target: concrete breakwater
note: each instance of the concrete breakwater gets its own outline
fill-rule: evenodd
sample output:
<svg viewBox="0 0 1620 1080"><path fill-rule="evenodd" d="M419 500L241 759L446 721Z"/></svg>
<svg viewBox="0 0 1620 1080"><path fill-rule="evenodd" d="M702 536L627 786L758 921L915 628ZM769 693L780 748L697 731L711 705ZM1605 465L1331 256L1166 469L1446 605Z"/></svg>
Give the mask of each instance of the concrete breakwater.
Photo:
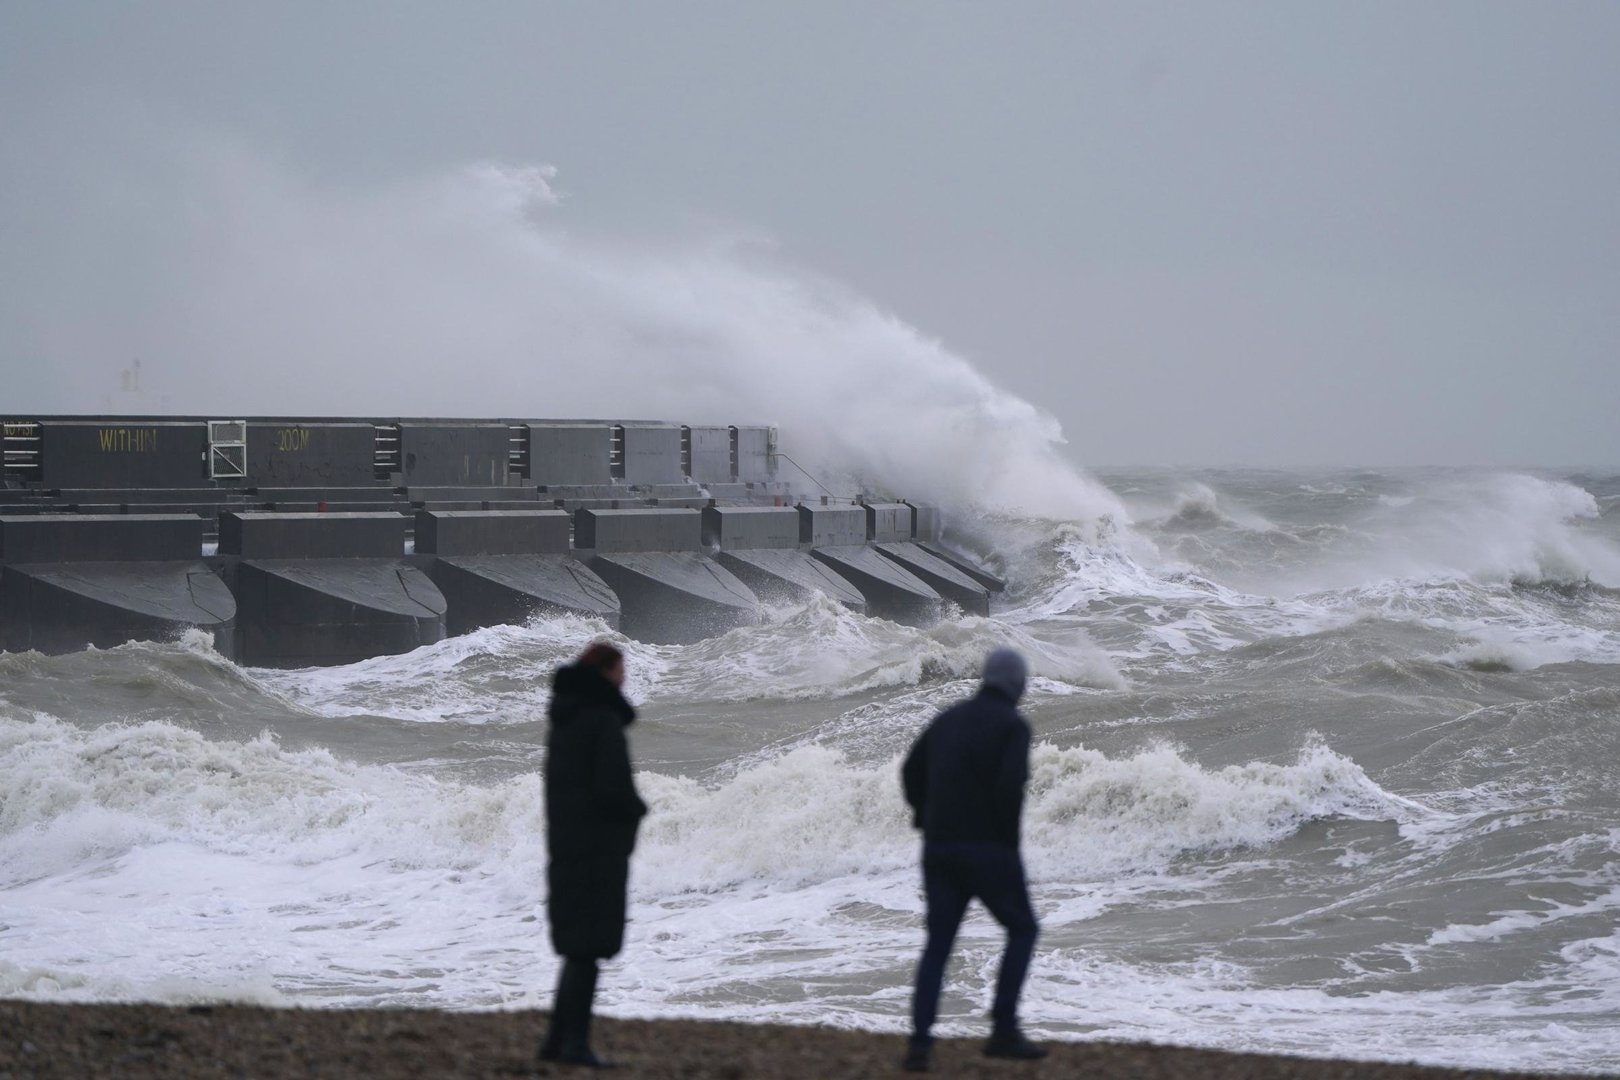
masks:
<svg viewBox="0 0 1620 1080"><path fill-rule="evenodd" d="M1000 582L942 543L938 510L903 502L809 496L779 476L774 431L763 427L694 427L656 422L51 417L4 421L5 457L0 489L0 648L56 652L172 637L190 626L210 631L220 653L265 667L332 664L403 651L485 626L522 621L537 612L574 612L596 617L643 641L685 642L758 621L762 603L821 594L870 614L916 623L938 618L947 604L984 615Z"/></svg>

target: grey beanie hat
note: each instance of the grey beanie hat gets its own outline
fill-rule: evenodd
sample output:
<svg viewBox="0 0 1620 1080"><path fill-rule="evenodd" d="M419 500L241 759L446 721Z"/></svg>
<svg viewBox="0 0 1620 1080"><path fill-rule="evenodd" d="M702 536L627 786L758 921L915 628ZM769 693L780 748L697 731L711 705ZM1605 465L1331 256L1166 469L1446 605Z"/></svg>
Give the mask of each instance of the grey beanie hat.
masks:
<svg viewBox="0 0 1620 1080"><path fill-rule="evenodd" d="M991 652L985 662L982 679L985 686L999 690L1006 695L1015 703L1022 697L1026 686L1028 671L1027 663L1019 653L1009 648L998 648Z"/></svg>

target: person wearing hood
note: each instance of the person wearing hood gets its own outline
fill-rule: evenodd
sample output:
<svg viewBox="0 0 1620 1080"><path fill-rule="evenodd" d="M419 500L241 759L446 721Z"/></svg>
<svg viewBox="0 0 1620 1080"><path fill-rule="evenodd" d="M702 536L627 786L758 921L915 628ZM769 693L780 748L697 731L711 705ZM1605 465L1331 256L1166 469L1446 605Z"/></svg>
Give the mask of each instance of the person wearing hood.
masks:
<svg viewBox="0 0 1620 1080"><path fill-rule="evenodd" d="M596 1067L608 1066L590 1048L589 1033L599 960L615 956L622 947L626 921L628 866L640 820L648 810L634 786L625 730L636 714L621 692L624 675L624 654L609 644L592 644L574 663L557 669L548 716L550 722L544 771L548 842L548 915L553 948L563 959L550 1026L538 1054L540 1060Z"/></svg>
<svg viewBox="0 0 1620 1080"><path fill-rule="evenodd" d="M989 1056L1031 1060L1044 1057L1047 1051L1025 1038L1017 1022L1018 1000L1038 934L1020 852L1020 827L1032 731L1016 707L1025 689L1028 668L1017 651L997 648L986 660L978 694L939 713L916 740L902 766L903 793L924 836L922 863L926 909L926 945L916 972L911 1040L903 1065L909 1071L927 1071L944 969L969 901L978 898L1008 933L992 1010L992 1034L983 1051Z"/></svg>

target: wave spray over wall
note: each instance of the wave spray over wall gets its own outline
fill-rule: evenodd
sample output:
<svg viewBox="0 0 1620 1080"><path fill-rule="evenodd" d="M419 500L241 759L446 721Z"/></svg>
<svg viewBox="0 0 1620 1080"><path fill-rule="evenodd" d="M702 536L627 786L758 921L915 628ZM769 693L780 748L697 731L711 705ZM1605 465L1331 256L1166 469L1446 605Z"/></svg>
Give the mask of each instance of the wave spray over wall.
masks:
<svg viewBox="0 0 1620 1080"><path fill-rule="evenodd" d="M122 135L119 184L87 192L70 222L29 224L44 242L99 224L128 283L111 306L89 301L108 292L92 267L66 266L46 303L0 300L0 321L46 362L76 369L108 357L107 387L131 355L147 358L146 370L172 411L658 418L694 423L772 423L783 429L783 449L844 494L860 482L906 497L1082 518L1118 511L1115 499L1060 458L1061 430L1051 415L997 386L968 362L846 286L789 265L758 239L711 235L688 241L630 243L573 229L554 168L483 163L358 191L314 183L242 146L219 140L135 139ZM104 408L87 381L59 377L53 400L29 406L68 411ZM132 198L143 206L138 221L127 213Z"/></svg>

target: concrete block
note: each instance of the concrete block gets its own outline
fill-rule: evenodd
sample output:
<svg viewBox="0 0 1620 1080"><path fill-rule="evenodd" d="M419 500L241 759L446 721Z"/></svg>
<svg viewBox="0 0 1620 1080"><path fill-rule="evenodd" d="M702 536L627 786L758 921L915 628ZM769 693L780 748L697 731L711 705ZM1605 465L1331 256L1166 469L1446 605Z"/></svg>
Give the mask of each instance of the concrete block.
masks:
<svg viewBox="0 0 1620 1080"><path fill-rule="evenodd" d="M992 593L1002 593L1006 588L1006 582L993 574L970 557L936 542L928 541L919 541L918 546L930 554L956 568Z"/></svg>
<svg viewBox="0 0 1620 1080"><path fill-rule="evenodd" d="M0 640L7 651L71 652L87 647L112 648L132 640L172 640L191 626L214 633L216 649L228 658L234 656L235 600L223 581L201 561L86 562L6 566L0 574Z"/></svg>
<svg viewBox="0 0 1620 1080"><path fill-rule="evenodd" d="M702 508L702 539L706 546L723 550L795 548L799 545L800 516L794 507L717 507Z"/></svg>
<svg viewBox="0 0 1620 1080"><path fill-rule="evenodd" d="M446 602L426 573L400 559L307 558L242 561L231 570L238 605L237 652L243 663L262 666L290 667L349 663L376 656L403 653L444 638Z"/></svg>
<svg viewBox="0 0 1620 1080"><path fill-rule="evenodd" d="M0 515L0 561L9 564L87 562L183 561L200 558L206 522L193 514L143 514L85 515Z"/></svg>
<svg viewBox="0 0 1620 1080"><path fill-rule="evenodd" d="M521 624L537 613L574 613L600 619L613 629L620 628L620 600L603 580L585 564L567 555L474 555L435 558L428 572L447 600L447 631L455 636L488 626Z"/></svg>
<svg viewBox="0 0 1620 1080"><path fill-rule="evenodd" d="M246 484L273 487L366 487L375 485L375 426L370 423L335 423L315 421L276 420L248 422L246 438Z"/></svg>
<svg viewBox="0 0 1620 1080"><path fill-rule="evenodd" d="M760 617L759 600L747 586L713 560L694 552L638 552L594 555L589 564L619 597L621 608L621 631L638 640L660 643L687 643L725 632L736 627L756 624Z"/></svg>
<svg viewBox="0 0 1620 1080"><path fill-rule="evenodd" d="M867 539L875 543L902 542L910 541L913 537L913 508L906 503L867 503L865 507L867 531Z"/></svg>
<svg viewBox="0 0 1620 1080"><path fill-rule="evenodd" d="M86 487L115 488L193 488L206 482L207 428L203 421L169 421L111 417L40 421L40 483L47 488Z"/></svg>
<svg viewBox="0 0 1620 1080"><path fill-rule="evenodd" d="M681 428L674 425L624 425L623 430L625 463L624 478L629 484L638 485L663 484L680 484L685 479L681 464Z"/></svg>
<svg viewBox="0 0 1620 1080"><path fill-rule="evenodd" d="M958 605L967 614L986 616L990 615L990 591L981 584L949 562L939 558L913 543L880 543L873 545L877 551L906 569L933 588L944 598Z"/></svg>
<svg viewBox="0 0 1620 1080"><path fill-rule="evenodd" d="M737 452L737 463L736 480L744 482L761 482L773 479L775 472L775 463L770 454L771 446L771 429L763 426L740 427L736 427Z"/></svg>
<svg viewBox="0 0 1620 1080"><path fill-rule="evenodd" d="M219 515L219 554L254 559L382 559L402 557L408 518L396 513L282 513L228 512Z"/></svg>
<svg viewBox="0 0 1620 1080"><path fill-rule="evenodd" d="M733 482L731 428L712 426L708 427L691 427L687 429L687 437L690 450L690 478L701 485Z"/></svg>
<svg viewBox="0 0 1620 1080"><path fill-rule="evenodd" d="M599 552L661 552L696 551L702 548L700 512L694 509L654 508L628 509L582 509L575 513L574 547Z"/></svg>
<svg viewBox="0 0 1620 1080"><path fill-rule="evenodd" d="M571 516L565 510L509 510L419 511L415 519L415 549L417 553L460 556L491 555L565 554L570 550Z"/></svg>
<svg viewBox="0 0 1620 1080"><path fill-rule="evenodd" d="M865 596L869 613L910 625L925 626L938 621L942 615L943 599L936 590L913 574L867 545L819 547L812 552L815 558L830 566Z"/></svg>
<svg viewBox="0 0 1620 1080"><path fill-rule="evenodd" d="M611 426L603 424L529 423L528 427L530 472L529 479L536 485L548 487L566 487L610 484L612 479L610 465Z"/></svg>
<svg viewBox="0 0 1620 1080"><path fill-rule="evenodd" d="M797 508L800 518L800 542L814 546L846 546L863 544L867 537L867 525L865 512L861 506L823 506L801 505Z"/></svg>
<svg viewBox="0 0 1620 1080"><path fill-rule="evenodd" d="M511 431L507 424L446 424L403 422L399 424L401 447L401 472L403 483L409 485L501 486L507 484Z"/></svg>
<svg viewBox="0 0 1620 1080"><path fill-rule="evenodd" d="M736 551L722 551L716 557L718 562L767 602L802 602L815 593L820 593L858 612L865 612L866 600L857 588L826 564L801 550L752 549Z"/></svg>
<svg viewBox="0 0 1620 1080"><path fill-rule="evenodd" d="M919 542L938 542L943 536L943 516L939 507L929 504L917 504L912 504L913 512L914 539Z"/></svg>

